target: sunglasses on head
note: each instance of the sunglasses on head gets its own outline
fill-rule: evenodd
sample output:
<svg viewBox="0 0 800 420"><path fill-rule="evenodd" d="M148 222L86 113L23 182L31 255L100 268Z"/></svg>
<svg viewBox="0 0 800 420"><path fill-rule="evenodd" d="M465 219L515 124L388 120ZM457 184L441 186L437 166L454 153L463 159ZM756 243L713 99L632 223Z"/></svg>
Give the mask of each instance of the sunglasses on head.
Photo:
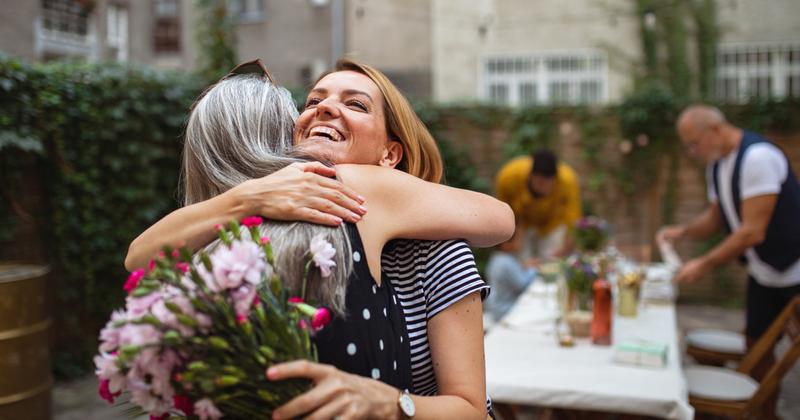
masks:
<svg viewBox="0 0 800 420"><path fill-rule="evenodd" d="M224 80L237 75L256 74L265 77L273 84L277 84L275 80L270 73L260 58L237 65L237 66L232 69L230 73L220 80Z"/></svg>

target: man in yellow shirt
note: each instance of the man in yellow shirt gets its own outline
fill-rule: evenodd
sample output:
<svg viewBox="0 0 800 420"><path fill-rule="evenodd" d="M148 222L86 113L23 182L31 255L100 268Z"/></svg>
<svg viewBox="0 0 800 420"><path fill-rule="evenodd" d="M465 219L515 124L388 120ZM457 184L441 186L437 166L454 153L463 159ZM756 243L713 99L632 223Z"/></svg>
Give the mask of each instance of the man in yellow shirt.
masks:
<svg viewBox="0 0 800 420"><path fill-rule="evenodd" d="M564 163L560 163L552 151L541 150L529 156L515 158L501 168L496 177L496 192L499 199L509 204L515 214L518 226L523 229L525 241L520 257L527 259L531 257L546 258L565 256L571 251L573 243L572 231L576 222L581 216L581 209L578 179L573 169Z"/></svg>

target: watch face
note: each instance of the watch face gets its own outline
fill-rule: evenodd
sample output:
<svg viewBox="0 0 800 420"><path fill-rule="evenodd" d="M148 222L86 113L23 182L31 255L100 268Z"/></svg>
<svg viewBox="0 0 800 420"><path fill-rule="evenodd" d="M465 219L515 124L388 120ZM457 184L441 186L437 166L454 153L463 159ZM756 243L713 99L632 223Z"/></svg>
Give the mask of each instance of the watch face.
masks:
<svg viewBox="0 0 800 420"><path fill-rule="evenodd" d="M399 405L404 414L408 417L413 417L415 414L415 407L414 403L409 394L403 393L399 399Z"/></svg>

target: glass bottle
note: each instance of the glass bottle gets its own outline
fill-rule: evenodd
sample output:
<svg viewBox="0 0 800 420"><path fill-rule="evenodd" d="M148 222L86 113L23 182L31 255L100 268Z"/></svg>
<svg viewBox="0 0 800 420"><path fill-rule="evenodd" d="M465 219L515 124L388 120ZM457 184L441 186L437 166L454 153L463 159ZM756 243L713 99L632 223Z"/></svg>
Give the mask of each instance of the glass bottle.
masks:
<svg viewBox="0 0 800 420"><path fill-rule="evenodd" d="M605 279L605 275L602 275L593 282L593 313L591 327L591 335L592 343L598 345L610 345L612 339L611 334L613 310L611 285L609 281Z"/></svg>

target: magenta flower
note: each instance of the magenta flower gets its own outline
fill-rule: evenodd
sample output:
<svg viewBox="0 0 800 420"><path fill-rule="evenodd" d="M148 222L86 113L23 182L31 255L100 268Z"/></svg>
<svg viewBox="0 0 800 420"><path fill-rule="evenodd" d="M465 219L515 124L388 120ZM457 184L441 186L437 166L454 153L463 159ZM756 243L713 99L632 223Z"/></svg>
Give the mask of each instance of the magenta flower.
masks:
<svg viewBox="0 0 800 420"><path fill-rule="evenodd" d="M332 245L325 238L324 234L321 233L313 237L310 244L310 250L314 263L320 270L323 278L329 277L331 274L331 267L336 265L332 259L336 252Z"/></svg>
<svg viewBox="0 0 800 420"><path fill-rule="evenodd" d="M311 325L314 330L319 330L326 326L331 320L331 316L330 311L326 308L322 307L317 309L312 318Z"/></svg>
<svg viewBox="0 0 800 420"><path fill-rule="evenodd" d="M290 297L288 300L289 303L302 303L305 301L300 297Z"/></svg>
<svg viewBox="0 0 800 420"><path fill-rule="evenodd" d="M98 389L98 393L101 398L111 404L113 404L116 397L118 397L121 393L120 391L113 393L111 392L109 387L110 381L107 379L100 381Z"/></svg>
<svg viewBox="0 0 800 420"><path fill-rule="evenodd" d="M194 409L193 404L191 400L188 396L178 395L173 396L173 405L179 410L183 412L186 416L190 416L194 415Z"/></svg>
<svg viewBox="0 0 800 420"><path fill-rule="evenodd" d="M124 290L129 293L137 287L140 280L144 277L145 273L145 269L138 269L132 272L131 272L123 287Z"/></svg>
<svg viewBox="0 0 800 420"><path fill-rule="evenodd" d="M221 418L222 414L219 410L210 399L204 398L194 403L194 410L196 415L200 417L201 420L213 419L214 420Z"/></svg>
<svg viewBox="0 0 800 420"><path fill-rule="evenodd" d="M250 216L242 219L241 222L242 225L248 227L252 227L261 225L263 223L263 219L261 217L257 216Z"/></svg>

